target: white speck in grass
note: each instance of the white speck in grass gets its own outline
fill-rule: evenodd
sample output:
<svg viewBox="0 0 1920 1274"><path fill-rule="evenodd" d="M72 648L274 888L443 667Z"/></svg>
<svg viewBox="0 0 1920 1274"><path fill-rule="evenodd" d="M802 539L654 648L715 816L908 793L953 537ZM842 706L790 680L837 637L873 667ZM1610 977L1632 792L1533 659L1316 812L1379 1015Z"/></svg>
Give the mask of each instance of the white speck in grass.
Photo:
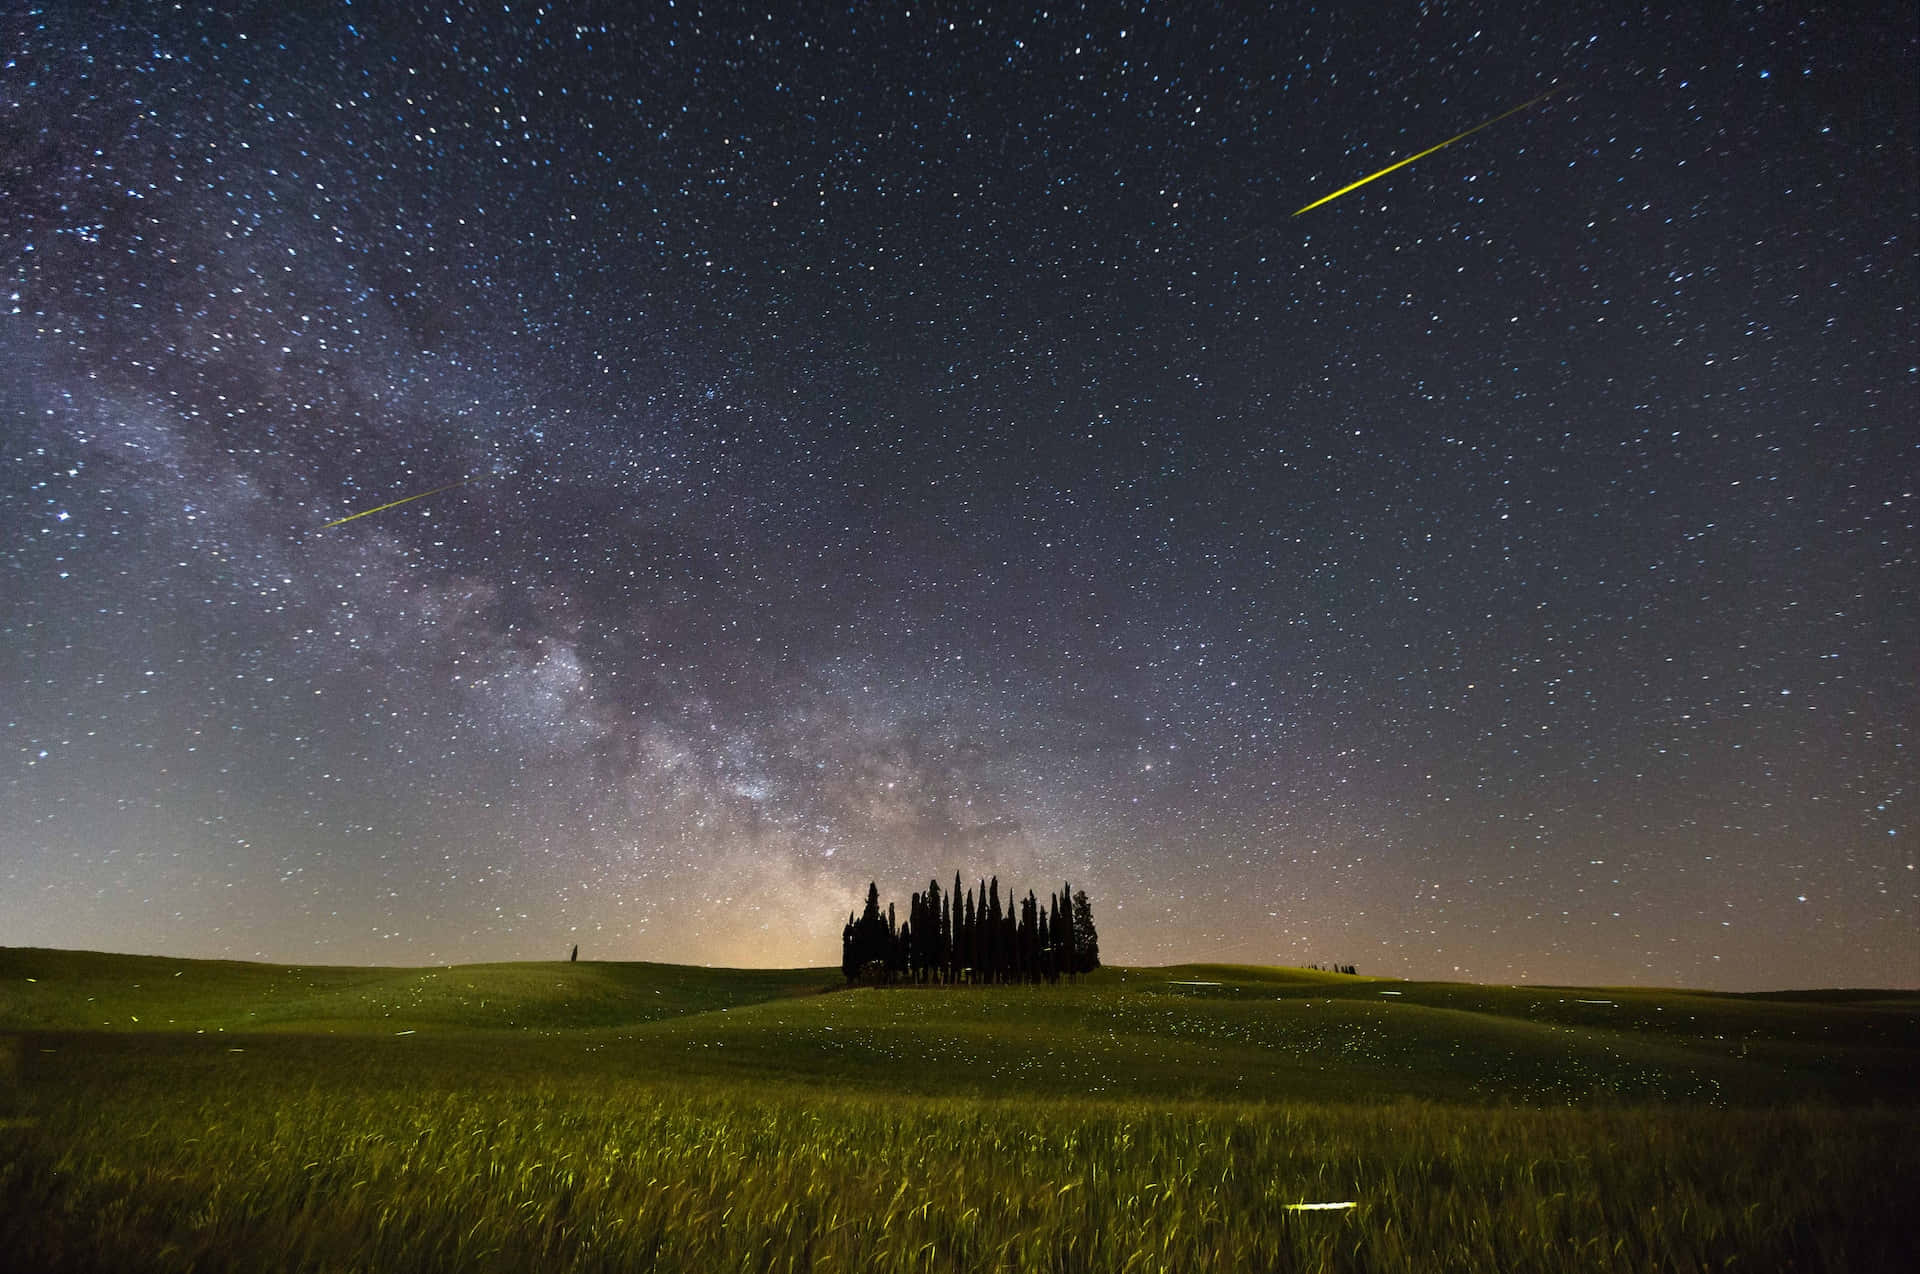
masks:
<svg viewBox="0 0 1920 1274"><path fill-rule="evenodd" d="M1336 1202L1309 1202L1295 1203L1286 1205L1287 1210L1299 1211L1346 1210L1357 1207L1357 1201L1338 1201Z"/></svg>
<svg viewBox="0 0 1920 1274"><path fill-rule="evenodd" d="M396 1032L396 1035L401 1036L411 1035L417 1032L413 1029L409 1029Z"/></svg>

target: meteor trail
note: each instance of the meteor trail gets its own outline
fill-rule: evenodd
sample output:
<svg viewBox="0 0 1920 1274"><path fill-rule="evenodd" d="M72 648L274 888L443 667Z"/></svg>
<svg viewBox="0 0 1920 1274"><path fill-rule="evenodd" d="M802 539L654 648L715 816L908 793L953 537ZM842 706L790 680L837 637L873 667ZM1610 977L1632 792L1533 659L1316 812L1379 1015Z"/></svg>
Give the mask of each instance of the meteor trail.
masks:
<svg viewBox="0 0 1920 1274"><path fill-rule="evenodd" d="M1547 92L1440 143L1398 161L1380 170L1347 185L1299 209L1292 215L1297 216L1329 202L1362 186L1503 120L1528 109L1549 97L1560 88L1556 85Z"/></svg>
<svg viewBox="0 0 1920 1274"><path fill-rule="evenodd" d="M330 529L364 516L376 513L477 481L486 475L477 475L459 481L447 484L372 508L360 511L328 523L318 529Z"/></svg>

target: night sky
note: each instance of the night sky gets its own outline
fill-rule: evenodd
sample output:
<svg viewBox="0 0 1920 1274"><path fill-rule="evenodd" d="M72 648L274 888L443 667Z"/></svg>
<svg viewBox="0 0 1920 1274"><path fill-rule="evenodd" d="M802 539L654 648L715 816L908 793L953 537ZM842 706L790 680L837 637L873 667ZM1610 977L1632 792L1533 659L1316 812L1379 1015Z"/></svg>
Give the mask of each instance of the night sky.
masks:
<svg viewBox="0 0 1920 1274"><path fill-rule="evenodd" d="M413 964L566 956L750 965L829 964L869 878L901 903L930 877L1087 889L1109 963L1351 961L1364 973L1485 980L1760 986L1920 984L1915 857L1916 543L1919 45L1910 5L1723 5L1708 19L1602 3L1032 6L775 5L435 3L10 6L0 91L0 943L306 962ZM1552 89L1545 101L1308 213L1294 209Z"/></svg>

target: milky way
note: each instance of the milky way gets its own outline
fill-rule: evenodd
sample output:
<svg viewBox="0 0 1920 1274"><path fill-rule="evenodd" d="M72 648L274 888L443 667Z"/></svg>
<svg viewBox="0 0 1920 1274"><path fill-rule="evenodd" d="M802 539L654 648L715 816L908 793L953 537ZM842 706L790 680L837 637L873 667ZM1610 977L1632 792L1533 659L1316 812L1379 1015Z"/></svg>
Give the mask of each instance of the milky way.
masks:
<svg viewBox="0 0 1920 1274"><path fill-rule="evenodd" d="M1916 682L1916 33L1906 6L1681 18L1609 4L1212 7L730 6L54 5L7 18L0 82L0 943L358 964L564 957L831 965L844 915L874 878L888 896L960 873L1087 888L1109 962L1332 960L1404 976L1737 986L1920 983L1911 820ZM1296 219L1308 200L1556 86L1548 100Z"/></svg>

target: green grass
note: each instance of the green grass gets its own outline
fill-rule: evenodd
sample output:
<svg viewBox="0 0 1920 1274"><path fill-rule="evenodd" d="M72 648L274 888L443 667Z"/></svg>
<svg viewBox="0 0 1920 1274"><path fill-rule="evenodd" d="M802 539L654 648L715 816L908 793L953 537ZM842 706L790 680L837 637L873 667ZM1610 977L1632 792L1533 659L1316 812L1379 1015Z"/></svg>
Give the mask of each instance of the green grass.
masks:
<svg viewBox="0 0 1920 1274"><path fill-rule="evenodd" d="M1920 1165L1915 1146L1920 1000L1888 992L1769 996L1411 983L1239 966L1104 970L1076 987L835 991L837 973L555 963L423 969L313 969L0 949L0 1246L16 1268L56 1270L1509 1270L1896 1269L1911 1245L1903 1206ZM1355 1200L1346 1212L1289 1212L1289 1202Z"/></svg>
<svg viewBox="0 0 1920 1274"><path fill-rule="evenodd" d="M837 982L819 970L719 970L660 964L555 962L476 965L435 969L284 966L0 947L0 1029L147 1031L374 1031L444 1027L467 1029L572 1029L621 1027L819 991Z"/></svg>

